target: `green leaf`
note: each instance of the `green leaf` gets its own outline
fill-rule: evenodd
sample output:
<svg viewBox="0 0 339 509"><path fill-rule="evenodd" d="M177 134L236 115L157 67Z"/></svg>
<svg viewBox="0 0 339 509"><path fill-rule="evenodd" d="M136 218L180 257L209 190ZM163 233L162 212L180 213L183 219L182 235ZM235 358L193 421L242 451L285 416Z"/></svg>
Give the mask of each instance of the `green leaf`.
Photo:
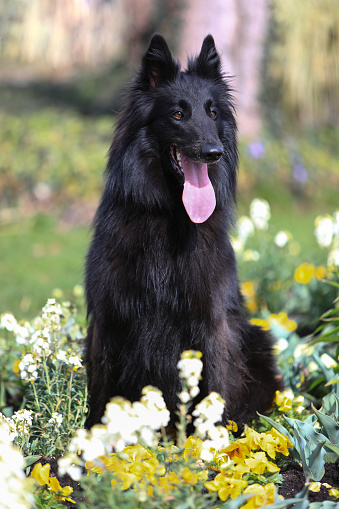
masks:
<svg viewBox="0 0 339 509"><path fill-rule="evenodd" d="M24 469L30 466L38 461L42 456L40 455L31 455L33 456L28 456L24 458Z"/></svg>
<svg viewBox="0 0 339 509"><path fill-rule="evenodd" d="M295 446L295 442L293 438L287 429L282 425L276 422L267 416L261 415L263 414L258 413L259 416L267 422L278 431L282 434L288 437L289 441L291 442L293 446Z"/></svg>
<svg viewBox="0 0 339 509"><path fill-rule="evenodd" d="M252 496L250 495L241 495L235 499L232 500L232 499L227 500L224 504L219 506L220 508L221 509L238 509L247 502L247 500Z"/></svg>
<svg viewBox="0 0 339 509"><path fill-rule="evenodd" d="M322 426L328 438L332 444L336 444L339 443L339 425L334 419L318 410L311 404L312 409L316 416L317 416L318 420Z"/></svg>
<svg viewBox="0 0 339 509"><path fill-rule="evenodd" d="M339 456L339 445L332 444L326 443L325 442L324 446L334 452Z"/></svg>
<svg viewBox="0 0 339 509"><path fill-rule="evenodd" d="M325 501L323 502L314 502L310 504L309 509L338 509L338 503L333 501Z"/></svg>

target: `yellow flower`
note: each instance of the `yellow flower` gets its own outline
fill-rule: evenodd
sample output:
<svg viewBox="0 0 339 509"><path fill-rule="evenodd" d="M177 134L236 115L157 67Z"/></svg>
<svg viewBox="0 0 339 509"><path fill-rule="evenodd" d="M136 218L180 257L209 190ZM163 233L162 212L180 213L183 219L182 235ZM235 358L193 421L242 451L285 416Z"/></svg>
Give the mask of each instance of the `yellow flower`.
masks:
<svg viewBox="0 0 339 509"><path fill-rule="evenodd" d="M322 266L320 266L315 269L315 277L320 281L327 277L327 271L326 267Z"/></svg>
<svg viewBox="0 0 339 509"><path fill-rule="evenodd" d="M291 442L289 441L288 437L284 435L278 431L274 428L273 428L268 432L266 432L267 435L271 435L273 438L275 446L276 451L286 456L290 455L289 454L288 448L292 448L293 446ZM274 458L276 456L270 456ZM270 455L268 451L266 452Z"/></svg>
<svg viewBox="0 0 339 509"><path fill-rule="evenodd" d="M278 314L271 314L269 318L270 322L278 325L284 329L289 332L291 332L297 329L297 323L294 321L288 318L287 314L285 312L281 312Z"/></svg>
<svg viewBox="0 0 339 509"><path fill-rule="evenodd" d="M246 306L249 311L254 314L255 313L259 310L258 306L254 298L248 298L246 301Z"/></svg>
<svg viewBox="0 0 339 509"><path fill-rule="evenodd" d="M133 483L133 482L137 480L137 477L133 474L126 472L122 473L117 474L118 477L121 482L122 480L121 489L123 490L127 490Z"/></svg>
<svg viewBox="0 0 339 509"><path fill-rule="evenodd" d="M247 281L241 284L241 291L244 296L250 298L251 298L255 297L256 293L254 285L255 284L251 281Z"/></svg>
<svg viewBox="0 0 339 509"><path fill-rule="evenodd" d="M278 391L276 391L275 402L278 407L278 410L282 412L287 412L292 409L292 401L294 397L294 396L292 392L287 390L287 391L282 392Z"/></svg>
<svg viewBox="0 0 339 509"><path fill-rule="evenodd" d="M49 480L49 486L50 490L58 495L56 498L60 501L67 501L75 504L75 502L68 496L73 492L73 488L69 486L62 488L57 478L52 476Z"/></svg>
<svg viewBox="0 0 339 509"><path fill-rule="evenodd" d="M50 469L50 464L46 463L43 467L41 463L37 463L34 467L31 473L31 477L32 477L37 481L40 486L48 486L49 490L57 494L57 500L71 502L76 503L71 499L67 497L73 492L73 488L69 486L62 488L57 478L55 477L49 477Z"/></svg>
<svg viewBox="0 0 339 509"><path fill-rule="evenodd" d="M236 479L232 477L226 477L224 474L220 473L215 478L213 481L207 482L203 485L210 491L217 491L220 499L225 502L229 496L233 499L238 497L241 493L243 489L247 486L247 482L241 479Z"/></svg>
<svg viewBox="0 0 339 509"><path fill-rule="evenodd" d="M225 426L227 427L226 428L230 431L238 432L238 428L237 423L231 420L229 420L229 424Z"/></svg>
<svg viewBox="0 0 339 509"><path fill-rule="evenodd" d="M269 330L271 326L269 320L267 320L254 318L250 320L250 322L251 324L256 325L260 327L264 330Z"/></svg>
<svg viewBox="0 0 339 509"><path fill-rule="evenodd" d="M245 457L249 455L250 451L250 446L248 443L247 439L240 439L235 442L231 443L230 445L225 448L223 448L220 452L226 453L229 457L231 459L237 463L240 460L241 463L245 458Z"/></svg>
<svg viewBox="0 0 339 509"><path fill-rule="evenodd" d="M308 284L311 280L315 274L315 269L314 265L310 264L311 263L304 262L295 270L294 277L295 281L302 284Z"/></svg>
<svg viewBox="0 0 339 509"><path fill-rule="evenodd" d="M309 485L308 489L313 492L320 492L321 484L320 482L311 482Z"/></svg>
<svg viewBox="0 0 339 509"><path fill-rule="evenodd" d="M267 459L265 452L260 452L252 453L251 457L245 460L246 465L248 465L253 473L260 475L266 471L271 472L276 472L280 470L279 468Z"/></svg>
<svg viewBox="0 0 339 509"><path fill-rule="evenodd" d="M274 503L275 493L275 485L272 483L268 483L267 485L263 486L259 484L253 484L249 486L244 490L244 494L252 495L245 505L240 508L242 509L253 509L260 508L267 505L268 506Z"/></svg>
<svg viewBox="0 0 339 509"><path fill-rule="evenodd" d="M339 489L338 489L333 488L329 490L329 494L330 496L335 498L339 498Z"/></svg>
<svg viewBox="0 0 339 509"><path fill-rule="evenodd" d="M182 474L182 478L184 479L187 484L194 485L198 482L198 478L197 473L191 470L187 467L185 467Z"/></svg>
<svg viewBox="0 0 339 509"><path fill-rule="evenodd" d="M184 452L183 454L185 461L189 461L192 458L200 458L201 454L203 441L199 438L194 436L191 436L186 440Z"/></svg>
<svg viewBox="0 0 339 509"><path fill-rule="evenodd" d="M14 363L12 368L15 374L19 376L20 376L20 372L19 365L21 361L20 359L17 359Z"/></svg>
<svg viewBox="0 0 339 509"><path fill-rule="evenodd" d="M40 486L47 485L48 485L49 482L50 464L46 463L43 467L41 463L37 463L34 467L31 473L31 476L37 481Z"/></svg>

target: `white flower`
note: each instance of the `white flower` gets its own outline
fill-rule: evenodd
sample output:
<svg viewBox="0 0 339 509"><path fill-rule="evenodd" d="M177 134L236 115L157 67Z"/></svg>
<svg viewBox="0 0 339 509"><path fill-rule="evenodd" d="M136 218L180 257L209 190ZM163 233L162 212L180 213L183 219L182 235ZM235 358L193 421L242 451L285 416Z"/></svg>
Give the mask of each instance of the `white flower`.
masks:
<svg viewBox="0 0 339 509"><path fill-rule="evenodd" d="M63 415L59 413L55 412L53 412L52 415L47 424L47 427L61 428L60 427L63 421Z"/></svg>
<svg viewBox="0 0 339 509"><path fill-rule="evenodd" d="M315 232L316 239L320 247L328 247L331 245L334 231L333 225L333 221L330 215L325 216L318 216L315 221Z"/></svg>
<svg viewBox="0 0 339 509"><path fill-rule="evenodd" d="M34 499L31 490L31 481L27 479L23 471L24 463L23 457L19 451L13 447L5 424L0 420L0 473L1 495L1 509L28 509L33 507Z"/></svg>
<svg viewBox="0 0 339 509"><path fill-rule="evenodd" d="M333 248L329 253L327 263L329 267L338 267L339 265L339 248Z"/></svg>
<svg viewBox="0 0 339 509"><path fill-rule="evenodd" d="M19 364L20 375L22 379L29 381L33 381L37 378L38 374L37 368L38 369L37 359L34 358L32 354L25 354Z"/></svg>
<svg viewBox="0 0 339 509"><path fill-rule="evenodd" d="M16 340L17 344L25 344L27 340L28 336L29 338L31 328L29 323L27 322L22 325L17 324L17 325L14 329L14 333L16 337Z"/></svg>
<svg viewBox="0 0 339 509"><path fill-rule="evenodd" d="M67 363L67 358L66 351L64 350L59 350L56 354L56 359L63 362Z"/></svg>
<svg viewBox="0 0 339 509"><path fill-rule="evenodd" d="M274 349L276 353L280 353L286 349L289 345L288 341L284 338L281 338L275 343L274 348Z"/></svg>
<svg viewBox="0 0 339 509"><path fill-rule="evenodd" d="M1 315L0 320L0 328L2 328L7 330L11 332L17 327L17 322L14 316L10 313L5 313Z"/></svg>
<svg viewBox="0 0 339 509"><path fill-rule="evenodd" d="M200 392L200 390L198 386L197 386L190 388L190 396L191 398L195 398Z"/></svg>
<svg viewBox="0 0 339 509"><path fill-rule="evenodd" d="M181 391L183 392L179 393L179 397L180 401L184 404L188 403L189 400L190 402L191 397L189 392L185 391Z"/></svg>
<svg viewBox="0 0 339 509"><path fill-rule="evenodd" d="M276 235L274 239L275 244L279 247L282 248L288 243L291 237L291 235L289 232L285 231L279 231Z"/></svg>
<svg viewBox="0 0 339 509"><path fill-rule="evenodd" d="M104 444L100 437L96 436L95 429L97 427L93 427L90 433L85 430L80 429L76 431L75 435L71 441L69 449L72 452L82 451L84 460L85 462L94 460L101 456L105 455L105 449Z"/></svg>
<svg viewBox="0 0 339 509"><path fill-rule="evenodd" d="M218 393L212 392L199 403L196 407L192 414L195 418L194 425L198 436L203 437L207 433L213 428L215 423L221 420L224 410L225 402Z"/></svg>
<svg viewBox="0 0 339 509"><path fill-rule="evenodd" d="M69 357L68 362L69 364L74 365L74 369L78 369L78 368L82 367L82 362L80 356L76 355L74 355Z"/></svg>
<svg viewBox="0 0 339 509"><path fill-rule="evenodd" d="M244 252L243 256L243 260L246 261L258 261L260 258L260 254L258 251L250 249L248 249Z"/></svg>
<svg viewBox="0 0 339 509"><path fill-rule="evenodd" d="M33 411L31 410L22 409L14 413L11 420L15 426L18 433L23 434L28 434L31 426L32 426L32 415Z"/></svg>
<svg viewBox="0 0 339 509"><path fill-rule="evenodd" d="M183 358L178 362L177 366L179 370L179 376L187 380L193 377L197 379L200 377L202 371L203 365L202 360L195 358ZM197 385L193 379L192 381L193 385Z"/></svg>
<svg viewBox="0 0 339 509"><path fill-rule="evenodd" d="M232 241L232 245L235 252L235 253L240 254L243 252L244 246L245 245L243 240L239 238L233 238Z"/></svg>
<svg viewBox="0 0 339 509"><path fill-rule="evenodd" d="M333 232L334 236L339 236L339 210L338 210L334 212L333 217Z"/></svg>
<svg viewBox="0 0 339 509"><path fill-rule="evenodd" d="M80 466L77 466L81 463L79 457L75 454L69 454L59 458L58 463L58 471L60 476L66 475L66 474L70 476L74 481L79 481L82 475L82 472Z"/></svg>
<svg viewBox="0 0 339 509"><path fill-rule="evenodd" d="M271 216L270 207L269 203L265 200L256 198L251 201L250 207L250 216L253 221L256 228L263 230L263 229L267 229L269 220Z"/></svg>
<svg viewBox="0 0 339 509"><path fill-rule="evenodd" d="M253 236L254 232L254 225L252 221L249 217L245 216L243 216L239 218L238 225L238 234L240 239L241 239L245 244L249 236Z"/></svg>
<svg viewBox="0 0 339 509"><path fill-rule="evenodd" d="M337 366L337 362L331 357L328 354L324 353L323 353L320 358L323 363L328 369L333 368L334 368Z"/></svg>

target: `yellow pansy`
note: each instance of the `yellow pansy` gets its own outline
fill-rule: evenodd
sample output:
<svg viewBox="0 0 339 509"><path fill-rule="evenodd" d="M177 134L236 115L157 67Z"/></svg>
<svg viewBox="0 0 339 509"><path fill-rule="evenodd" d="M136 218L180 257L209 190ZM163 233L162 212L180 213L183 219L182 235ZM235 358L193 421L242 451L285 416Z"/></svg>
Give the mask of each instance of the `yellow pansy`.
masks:
<svg viewBox="0 0 339 509"><path fill-rule="evenodd" d="M62 501L67 501L72 503L75 504L75 502L68 496L73 492L73 488L69 486L62 488L57 478L52 476L49 480L49 486L50 490L59 495L55 498L57 498L57 500Z"/></svg>
<svg viewBox="0 0 339 509"><path fill-rule="evenodd" d="M220 499L225 502L229 496L233 499L238 497L241 493L243 489L247 486L247 482L241 479L236 479L232 477L226 477L224 474L220 473L215 478L213 481L207 482L203 485L210 491L217 491Z"/></svg>
<svg viewBox="0 0 339 509"><path fill-rule="evenodd" d="M275 495L275 485L272 483L268 483L267 485L263 486L259 484L253 484L247 487L246 488L243 493L248 495L252 495L245 505L240 508L243 509L255 509L260 508L267 505L267 506L274 503Z"/></svg>
<svg viewBox="0 0 339 509"><path fill-rule="evenodd" d="M326 267L322 266L320 266L315 269L315 277L320 281L327 277L327 271Z"/></svg>
<svg viewBox="0 0 339 509"><path fill-rule="evenodd" d="M310 264L311 263L304 262L295 270L294 277L295 281L302 284L308 284L311 280L315 274L315 269L314 265Z"/></svg>
<svg viewBox="0 0 339 509"><path fill-rule="evenodd" d="M31 473L31 476L37 481L40 486L47 485L49 484L50 465L47 462L43 467L41 463L37 463L34 467Z"/></svg>
<svg viewBox="0 0 339 509"><path fill-rule="evenodd" d="M201 456L202 446L203 442L200 438L193 436L189 436L185 443L184 453L183 454L185 461L189 461L192 458L200 458Z"/></svg>
<svg viewBox="0 0 339 509"><path fill-rule="evenodd" d="M122 482L121 487L122 490L127 490L133 483L133 482L137 480L137 477L133 474L126 472L121 473L117 474L118 479Z"/></svg>
<svg viewBox="0 0 339 509"><path fill-rule="evenodd" d="M250 451L250 447L246 439L240 439L235 442L232 443L225 448L224 448L219 452L227 453L230 459L231 459L236 462L237 462L237 460L243 461L247 455L248 456Z"/></svg>
<svg viewBox="0 0 339 509"><path fill-rule="evenodd" d="M20 376L20 371L19 367L21 360L22 359L18 359L14 362L13 366L13 370L16 375Z"/></svg>
<svg viewBox="0 0 339 509"><path fill-rule="evenodd" d="M308 489L313 492L320 492L321 487L321 483L319 482L311 482L309 485Z"/></svg>
<svg viewBox="0 0 339 509"><path fill-rule="evenodd" d="M251 457L245 460L246 465L248 465L253 473L260 475L266 471L271 472L278 472L280 469L275 465L267 459L265 452L261 451L261 452L252 453Z"/></svg>
<svg viewBox="0 0 339 509"><path fill-rule="evenodd" d="M333 488L329 490L329 494L330 496L335 498L339 498L339 489L338 489Z"/></svg>
<svg viewBox="0 0 339 509"><path fill-rule="evenodd" d="M294 321L288 318L287 314L285 312L281 312L278 314L271 314L269 318L269 322L276 324L284 329L289 332L291 332L297 329L297 323Z"/></svg>
<svg viewBox="0 0 339 509"><path fill-rule="evenodd" d="M241 291L244 296L250 298L251 298L255 297L256 293L254 285L255 284L251 281L247 281L241 284Z"/></svg>
<svg viewBox="0 0 339 509"><path fill-rule="evenodd" d="M286 391L282 392L278 391L276 391L275 400L276 405L278 406L278 410L282 412L287 412L292 409L292 403L294 396L292 392L293 391Z"/></svg>
<svg viewBox="0 0 339 509"><path fill-rule="evenodd" d="M256 325L260 327L264 330L268 330L271 328L271 324L270 324L269 320L254 318L250 320L250 322L251 324Z"/></svg>
<svg viewBox="0 0 339 509"><path fill-rule="evenodd" d="M187 484L194 485L198 482L198 478L197 473L193 471L187 467L185 467L182 473L182 477Z"/></svg>
<svg viewBox="0 0 339 509"><path fill-rule="evenodd" d="M227 427L226 428L230 431L238 432L238 428L237 423L231 420L228 420L229 424L225 426Z"/></svg>
<svg viewBox="0 0 339 509"><path fill-rule="evenodd" d="M62 488L57 478L55 477L49 477L50 469L50 464L46 463L43 467L41 463L37 463L34 467L31 473L31 477L32 477L37 481L40 486L48 486L48 489L57 494L58 494L57 499L61 501L67 501L72 503L76 503L71 499L67 497L73 492L73 488L69 486Z"/></svg>

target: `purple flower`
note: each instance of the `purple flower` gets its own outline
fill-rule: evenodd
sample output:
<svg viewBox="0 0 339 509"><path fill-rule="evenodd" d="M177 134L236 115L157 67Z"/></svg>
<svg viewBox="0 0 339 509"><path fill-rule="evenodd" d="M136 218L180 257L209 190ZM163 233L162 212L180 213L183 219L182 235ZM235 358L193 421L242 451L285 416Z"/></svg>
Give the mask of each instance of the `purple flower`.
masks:
<svg viewBox="0 0 339 509"><path fill-rule="evenodd" d="M298 164L294 166L294 170L293 175L296 181L300 183L305 183L308 178L308 172L302 165Z"/></svg>
<svg viewBox="0 0 339 509"><path fill-rule="evenodd" d="M265 149L264 145L260 142L253 142L248 147L250 155L255 159L259 159L265 155Z"/></svg>

